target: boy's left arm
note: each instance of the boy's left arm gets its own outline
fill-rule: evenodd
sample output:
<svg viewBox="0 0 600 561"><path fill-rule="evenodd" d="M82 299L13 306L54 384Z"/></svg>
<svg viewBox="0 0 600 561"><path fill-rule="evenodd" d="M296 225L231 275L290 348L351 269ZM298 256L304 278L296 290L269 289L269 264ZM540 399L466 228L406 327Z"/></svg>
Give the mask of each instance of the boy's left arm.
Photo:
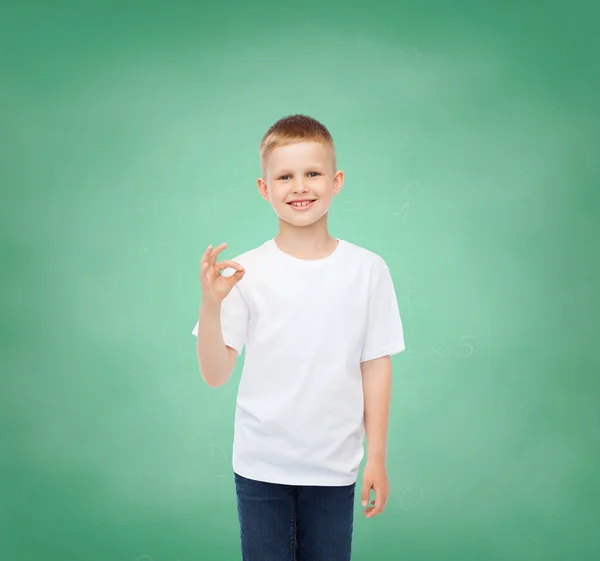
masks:
<svg viewBox="0 0 600 561"><path fill-rule="evenodd" d="M390 356L386 356L361 363L362 379L364 398L364 414L367 445L367 460L363 474L361 503L365 507L365 517L371 518L383 512L385 508L389 494L389 486L386 468L386 448L391 392L392 369ZM368 504L372 488L375 494L375 500Z"/></svg>

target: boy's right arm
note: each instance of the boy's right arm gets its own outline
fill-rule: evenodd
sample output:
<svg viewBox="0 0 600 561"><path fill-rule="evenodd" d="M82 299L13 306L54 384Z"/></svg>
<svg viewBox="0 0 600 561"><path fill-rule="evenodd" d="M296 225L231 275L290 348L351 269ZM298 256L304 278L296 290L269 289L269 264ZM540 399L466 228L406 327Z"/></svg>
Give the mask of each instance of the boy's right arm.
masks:
<svg viewBox="0 0 600 561"><path fill-rule="evenodd" d="M211 244L207 249L202 257L200 278L202 287L202 302L200 307L197 340L197 356L202 378L212 387L217 387L226 383L234 369L237 353L234 349L225 345L222 333L221 322L221 305L235 284L241 280L245 272L244 268L234 261L224 260L217 263L216 258L228 244L224 243L214 248ZM221 275L221 271L226 268L233 268L236 272L228 277Z"/></svg>
<svg viewBox="0 0 600 561"><path fill-rule="evenodd" d="M210 387L218 387L226 383L232 374L237 357L237 351L230 347L226 346L223 340L221 325L221 303L201 303L199 315L199 321L197 343L197 349L198 363L202 377Z"/></svg>

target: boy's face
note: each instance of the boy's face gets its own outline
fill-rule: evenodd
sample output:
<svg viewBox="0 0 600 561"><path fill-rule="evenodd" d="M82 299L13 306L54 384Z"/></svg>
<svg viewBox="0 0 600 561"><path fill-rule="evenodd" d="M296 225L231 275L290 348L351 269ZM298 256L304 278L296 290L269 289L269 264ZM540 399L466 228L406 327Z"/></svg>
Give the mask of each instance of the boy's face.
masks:
<svg viewBox="0 0 600 561"><path fill-rule="evenodd" d="M265 171L265 178L258 178L258 189L262 196L269 202L280 219L294 226L308 226L315 223L327 213L333 198L342 188L344 175L342 171L335 171L332 148L319 142L309 142L303 141L274 149L268 157ZM300 207L290 204L294 201L309 201L307 207L305 202Z"/></svg>

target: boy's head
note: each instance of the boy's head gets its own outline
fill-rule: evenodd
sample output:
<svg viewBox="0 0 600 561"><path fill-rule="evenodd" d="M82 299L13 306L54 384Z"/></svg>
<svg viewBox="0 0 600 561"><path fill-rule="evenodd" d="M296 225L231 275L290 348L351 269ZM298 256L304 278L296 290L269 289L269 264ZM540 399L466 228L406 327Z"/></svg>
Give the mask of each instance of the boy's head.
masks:
<svg viewBox="0 0 600 561"><path fill-rule="evenodd" d="M336 170L335 146L331 135L325 126L313 118L302 115L292 115L281 119L274 123L264 135L260 144L260 161L263 177L258 179L258 189L262 196L270 203L280 219L297 226L306 226L314 223L326 214L333 198L341 190L344 176L343 172ZM304 201L302 208L292 205L293 201ZM307 206L305 201L313 201Z"/></svg>

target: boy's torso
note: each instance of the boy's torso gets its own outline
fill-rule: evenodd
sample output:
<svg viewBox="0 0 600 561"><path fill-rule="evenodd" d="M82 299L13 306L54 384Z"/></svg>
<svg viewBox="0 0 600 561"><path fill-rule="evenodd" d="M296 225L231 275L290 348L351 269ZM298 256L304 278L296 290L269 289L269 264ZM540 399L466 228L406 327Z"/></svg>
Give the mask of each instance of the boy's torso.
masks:
<svg viewBox="0 0 600 561"><path fill-rule="evenodd" d="M234 441L234 470L246 477L290 484L343 485L353 483L363 453L362 442L364 437L362 380L360 359L367 316L369 287L379 258L375 254L341 240L334 254L322 260L308 262L288 257L271 241L235 259L245 267L246 273L238 288L249 311L245 358L237 399Z"/></svg>

